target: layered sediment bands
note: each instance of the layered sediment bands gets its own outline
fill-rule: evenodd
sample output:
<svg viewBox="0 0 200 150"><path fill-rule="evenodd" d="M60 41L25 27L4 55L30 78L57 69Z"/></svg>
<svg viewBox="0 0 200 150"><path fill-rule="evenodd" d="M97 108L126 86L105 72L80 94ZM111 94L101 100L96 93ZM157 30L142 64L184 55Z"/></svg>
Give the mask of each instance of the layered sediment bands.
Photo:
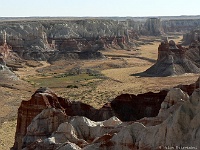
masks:
<svg viewBox="0 0 200 150"><path fill-rule="evenodd" d="M55 60L54 55L63 54L63 53L69 57L66 58L70 58L70 55L67 55L67 52L71 54L71 58L74 59L74 57L83 57L82 52L88 51L92 54L99 50L110 48L123 49L131 49L135 47L133 40L138 37L137 32L133 27L129 27L126 23L112 20L100 20L96 19L92 20L88 19L88 20L68 20L58 21L60 20L52 21L34 21L16 22L12 22L0 23L0 31L2 34L0 37L0 44L3 40L3 33L6 33L7 42L12 48L20 57L25 59L46 60ZM101 55L96 55L94 58L98 57ZM72 55L76 52L75 56ZM90 58L93 58L91 54Z"/></svg>
<svg viewBox="0 0 200 150"><path fill-rule="evenodd" d="M34 93L29 101L22 101L21 105L18 110L17 128L16 131L15 142L14 149L21 149L22 145L22 139L25 134L26 134L27 128L30 124L33 118L37 116L41 111L47 108L54 108L62 110L65 115L68 116L84 116L90 119L97 121L109 119L110 117L114 116L114 114L109 104L104 105L100 110L96 109L89 105L76 101L70 101L63 98L59 97L49 89L47 88L40 88Z"/></svg>
<svg viewBox="0 0 200 150"><path fill-rule="evenodd" d="M144 29L145 29L143 32L144 35L158 36L162 34L163 33L161 23L161 19L157 18L150 18L148 19L147 19L144 25Z"/></svg>
<svg viewBox="0 0 200 150"><path fill-rule="evenodd" d="M200 26L200 19L174 19L170 20L171 19L167 20L163 20L162 23L162 27L165 33L168 32L180 32L184 33L192 30L195 29Z"/></svg>
<svg viewBox="0 0 200 150"><path fill-rule="evenodd" d="M27 128L30 124L33 118L37 116L41 111L47 108L53 108L62 110L66 116L84 116L94 121L101 121L106 120L116 115L120 120L125 121L134 121L141 118L146 117L153 117L157 115L160 109L160 105L164 99L168 91L162 91L158 93L151 93L153 92L137 95L137 96L129 94L124 94L119 96L114 100L110 103L105 104L102 108L96 109L91 106L78 101L70 101L63 98L59 97L48 88L40 88L34 93L29 101L22 101L21 105L18 110L18 114L17 125L14 149L20 149L22 146L22 140L23 136L27 133Z"/></svg>
<svg viewBox="0 0 200 150"><path fill-rule="evenodd" d="M200 73L200 69L199 68L200 64L199 59L200 61L199 48L198 49L199 42L196 43L195 46L191 47L188 49L180 45L174 44L176 43L172 40L168 41L169 40L162 41L158 48L158 58L156 63L144 72L137 75L146 76L167 76L178 75L186 73Z"/></svg>
<svg viewBox="0 0 200 150"><path fill-rule="evenodd" d="M111 102L111 106L116 115L120 120L125 121L132 121L140 119L144 117L156 117L160 109L160 106L164 99L167 94L167 91L163 90L162 92L156 93L150 92L142 94L138 94L137 96L132 94L123 94L119 96L118 96Z"/></svg>
<svg viewBox="0 0 200 150"><path fill-rule="evenodd" d="M200 139L200 134L199 130L200 124L199 115L200 111L199 107L200 89L195 89L192 95L189 97L187 93L178 88L173 88L168 92L161 105L158 116L148 118L146 117L134 122L122 122L116 116L106 120L96 122L82 116L77 116L71 117L66 115L66 114L62 109L54 108L47 108L45 109L35 117L27 128L27 132L23 137L23 142L22 146L24 150L31 149L50 149L55 150L70 149L77 150L75 149L92 150L97 149L101 150L108 149L108 150L119 149L134 150L138 149L142 150L153 149L165 149L166 146L175 147L172 149L189 149L185 147L189 147L192 149L199 149L200 145L199 141ZM148 93L147 95L153 95Z"/></svg>
<svg viewBox="0 0 200 150"><path fill-rule="evenodd" d="M195 42L200 42L200 29L196 29L192 30L187 33L183 35L183 44L188 45L190 45L190 47L196 46Z"/></svg>
<svg viewBox="0 0 200 150"><path fill-rule="evenodd" d="M7 44L11 46L11 49L15 52L22 58L26 59L43 60L52 61L65 58L68 59L88 59L82 53L86 51L91 54L89 58L91 59L102 58L102 55L97 55L97 51L111 48L114 49L122 49L131 50L136 48L136 41L139 37L139 35L147 35L156 36L164 34L166 32L176 32L174 31L184 32L197 27L200 21L198 19L190 20L186 19L180 20L164 20L157 18L147 18L142 21L136 21L128 19L124 21L118 21L105 19L96 19L74 20L51 20L26 21L22 22L18 21L2 22L0 24L0 45L2 45L4 41L4 33L6 33L6 38Z"/></svg>

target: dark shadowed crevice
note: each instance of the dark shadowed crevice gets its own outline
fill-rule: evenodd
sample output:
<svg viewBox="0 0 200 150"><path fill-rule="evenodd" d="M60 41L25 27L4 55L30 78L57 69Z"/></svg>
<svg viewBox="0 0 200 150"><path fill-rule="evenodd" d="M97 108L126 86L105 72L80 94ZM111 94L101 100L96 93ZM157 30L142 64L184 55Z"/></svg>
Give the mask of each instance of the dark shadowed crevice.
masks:
<svg viewBox="0 0 200 150"><path fill-rule="evenodd" d="M166 96L168 91L163 90L158 93L149 92L147 93L136 95L138 96L131 94L123 94L117 97L111 102L111 106L115 114L120 120L125 121L132 121L140 119L144 117L156 117L159 112L161 105L161 104Z"/></svg>

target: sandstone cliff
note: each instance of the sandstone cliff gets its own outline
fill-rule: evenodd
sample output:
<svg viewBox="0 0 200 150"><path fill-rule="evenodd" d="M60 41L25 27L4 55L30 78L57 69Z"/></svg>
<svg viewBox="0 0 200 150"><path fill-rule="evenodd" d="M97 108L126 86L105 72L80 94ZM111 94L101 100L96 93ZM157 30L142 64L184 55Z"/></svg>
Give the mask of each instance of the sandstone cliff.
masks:
<svg viewBox="0 0 200 150"><path fill-rule="evenodd" d="M143 94L135 95L127 94L123 94L117 97L110 103L105 104L102 108L96 109L91 106L78 101L70 101L63 98L59 97L48 88L40 88L34 93L29 101L22 101L21 105L18 111L17 127L16 131L14 148L19 150L22 146L22 138L27 134L27 128L30 124L33 118L37 116L43 110L47 108L52 108L61 109L66 116L84 116L94 121L102 121L110 118L116 115L120 120L125 121L134 121L141 118L146 117L154 117L159 113L160 105L163 101L168 91L162 91L158 93L153 93L151 92Z"/></svg>
<svg viewBox="0 0 200 150"><path fill-rule="evenodd" d="M183 44L193 46L195 46L195 42L200 42L200 29L196 29L192 30L187 33L183 35Z"/></svg>
<svg viewBox="0 0 200 150"><path fill-rule="evenodd" d="M171 124L171 119L174 119L174 123L179 122L179 108L190 106L185 113L192 111L193 118L196 114L195 113L197 105L196 102L199 84L199 78L196 83L189 85L180 85L168 91L161 91L158 93L153 93L151 92L137 95L123 94L117 97L110 103L106 104L101 109L96 109L86 104L76 101L70 101L57 96L54 92L47 88L40 88L34 93L29 101L22 101L21 105L18 111L18 115L14 149L21 149L22 147L26 149L46 149L47 147L51 149L70 147L90 149L97 147L100 149L116 149L120 148L133 149L139 147L144 150L150 146L150 149L155 149L159 146L176 146L172 141L166 141L170 138L174 138L170 129L169 136L164 136L164 130L173 126L178 130L180 130L181 134L177 133L179 140L177 146L179 146L183 143L185 139L181 139L181 135L186 137L185 133L190 134L190 130L185 131L181 130L185 120L181 120L181 125ZM147 140L144 136L154 136L154 131L157 136L163 137L156 140L159 142ZM199 138L190 137L195 141ZM190 146L195 146L190 140L191 144ZM195 102L195 106L193 106L193 101ZM172 115L176 113L176 117ZM191 120L187 120L189 123ZM142 145L139 144L141 141Z"/></svg>
<svg viewBox="0 0 200 150"><path fill-rule="evenodd" d="M54 55L62 55L68 59L73 57L78 58L85 58L82 52L86 52L91 53L90 58L93 58L93 53L95 55L94 58L102 58L102 55L96 54L98 50L110 48L125 49L131 49L135 47L133 40L137 37L137 33L134 28L125 23L112 20L107 20L90 19L86 20L57 20L53 21L45 20L37 21L11 22L0 22L0 44L3 44L4 37L4 33L6 33L6 38L7 42L12 48L20 57L25 59L46 60L55 60Z"/></svg>
<svg viewBox="0 0 200 150"><path fill-rule="evenodd" d="M55 100L48 103L49 99L48 94L56 96L47 89L41 89L36 92L40 95L45 95L48 108L43 109L39 114L34 117L27 128L26 132L23 139L22 146L24 150L33 149L55 149L59 150L66 149L76 149L91 150L98 149L102 150L106 149L110 150L115 149L120 149L133 150L139 149L143 150L152 149L165 149L168 147L175 149L199 149L200 145L199 141L200 137L199 126L200 126L199 115L199 106L200 90L198 89L194 90L193 94L189 97L187 93L178 88L172 88L167 94L161 104L159 113L154 117L148 118L146 117L134 122L122 122L116 117L112 117L103 121L96 122L82 116L77 116L71 117L65 114L67 113L58 105L57 105Z"/></svg>
<svg viewBox="0 0 200 150"><path fill-rule="evenodd" d="M194 19L190 18L192 19L173 19L163 20L162 22L162 26L165 33L168 32L176 32L185 33L197 28L198 27L200 27L200 19Z"/></svg>
<svg viewBox="0 0 200 150"><path fill-rule="evenodd" d="M195 46L191 47L190 46L188 50L180 45L176 45L176 43L172 40L168 42L168 40L162 41L158 48L158 58L156 63L144 72L136 75L147 76L167 76L178 75L186 73L200 73L200 69L199 68L200 64L199 62L200 58L199 51L199 46L198 48L199 43L196 43Z"/></svg>
<svg viewBox="0 0 200 150"><path fill-rule="evenodd" d="M157 18L148 18L145 23L144 26L144 30L142 32L143 35L145 35L158 36L163 34L161 23L161 19Z"/></svg>
<svg viewBox="0 0 200 150"><path fill-rule="evenodd" d="M102 50L111 48L118 49L126 49L128 50L136 48L135 42L139 37L139 35L145 35L158 36L168 32L179 32L184 33L200 26L200 23L198 19L169 20L162 20L162 18L147 18L142 21L136 21L129 19L123 21L103 19L68 20L48 20L39 19L33 20L29 19L21 21L4 21L0 22L0 45L2 45L6 37L7 44L11 46L12 50L17 53L20 57L25 59L44 60L52 61L57 60L61 57L67 59L89 59L85 57L84 52L90 55L89 58L95 59L98 58L102 58L103 56L99 54L98 50ZM6 33L6 36L3 34Z"/></svg>

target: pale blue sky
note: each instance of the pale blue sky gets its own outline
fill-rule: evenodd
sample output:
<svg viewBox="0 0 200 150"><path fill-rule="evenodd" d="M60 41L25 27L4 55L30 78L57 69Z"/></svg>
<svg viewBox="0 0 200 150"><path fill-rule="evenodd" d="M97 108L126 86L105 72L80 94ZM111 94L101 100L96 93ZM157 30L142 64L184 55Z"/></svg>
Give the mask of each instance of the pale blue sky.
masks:
<svg viewBox="0 0 200 150"><path fill-rule="evenodd" d="M95 17L102 16L164 16L195 15L200 15L200 0L0 0L0 17L19 17L42 16L80 16L78 17L87 16L97 16Z"/></svg>

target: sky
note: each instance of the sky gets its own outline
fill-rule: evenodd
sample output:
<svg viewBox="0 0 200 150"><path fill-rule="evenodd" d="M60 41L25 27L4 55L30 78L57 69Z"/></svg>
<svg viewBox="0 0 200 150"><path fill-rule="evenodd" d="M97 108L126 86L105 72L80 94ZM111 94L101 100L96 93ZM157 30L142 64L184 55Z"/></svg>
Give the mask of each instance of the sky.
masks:
<svg viewBox="0 0 200 150"><path fill-rule="evenodd" d="M46 16L55 17L66 17L70 16L77 17L96 17L117 16L121 17L130 16L134 17L151 16L169 16L192 15L200 15L200 0L0 0L0 17L33 17L37 16L48 17Z"/></svg>

